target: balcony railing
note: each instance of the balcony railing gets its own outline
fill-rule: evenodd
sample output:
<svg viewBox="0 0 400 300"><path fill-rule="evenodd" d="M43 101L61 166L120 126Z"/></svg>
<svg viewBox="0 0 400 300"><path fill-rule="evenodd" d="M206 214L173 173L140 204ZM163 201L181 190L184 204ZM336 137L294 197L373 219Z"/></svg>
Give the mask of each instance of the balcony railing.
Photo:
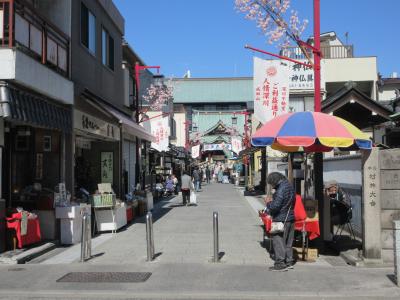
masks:
<svg viewBox="0 0 400 300"><path fill-rule="evenodd" d="M15 48L20 50L52 69L64 76L68 78L69 70L69 50L70 42L69 37L54 25L39 14L32 5L23 0L0 0L0 47Z"/></svg>
<svg viewBox="0 0 400 300"><path fill-rule="evenodd" d="M327 59L350 58L354 57L353 54L353 45L336 45L332 46L321 46L322 58ZM283 50L282 49L282 54L290 58L299 60L306 59L306 57L299 47L289 47ZM309 51L309 56L312 57L312 53L313 52Z"/></svg>

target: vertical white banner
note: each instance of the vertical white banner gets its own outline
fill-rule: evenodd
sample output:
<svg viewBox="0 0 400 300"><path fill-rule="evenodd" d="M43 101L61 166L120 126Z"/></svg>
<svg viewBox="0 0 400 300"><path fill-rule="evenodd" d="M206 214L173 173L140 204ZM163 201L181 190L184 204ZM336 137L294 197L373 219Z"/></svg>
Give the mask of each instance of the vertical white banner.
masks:
<svg viewBox="0 0 400 300"><path fill-rule="evenodd" d="M283 63L279 60L265 60L255 57L254 58L254 113L257 119L263 124L275 117L284 113L288 112L289 94L289 67L287 63Z"/></svg>
<svg viewBox="0 0 400 300"><path fill-rule="evenodd" d="M151 132L154 137L155 135L156 141L151 143L151 147L161 152L162 151L168 151L169 149L169 139L170 131L169 124L169 120L168 116L163 118L156 118L151 120Z"/></svg>
<svg viewBox="0 0 400 300"><path fill-rule="evenodd" d="M200 145L195 145L197 146L193 146L191 149L191 152L192 158L196 158L200 156Z"/></svg>
<svg viewBox="0 0 400 300"><path fill-rule="evenodd" d="M241 138L237 137L232 137L231 140L232 147L232 151L237 154L239 154L239 152L243 150L242 146L242 142Z"/></svg>
<svg viewBox="0 0 400 300"><path fill-rule="evenodd" d="M4 26L3 28L4 24L4 12L1 8L0 11L0 39L3 39L3 34L4 34L3 30Z"/></svg>

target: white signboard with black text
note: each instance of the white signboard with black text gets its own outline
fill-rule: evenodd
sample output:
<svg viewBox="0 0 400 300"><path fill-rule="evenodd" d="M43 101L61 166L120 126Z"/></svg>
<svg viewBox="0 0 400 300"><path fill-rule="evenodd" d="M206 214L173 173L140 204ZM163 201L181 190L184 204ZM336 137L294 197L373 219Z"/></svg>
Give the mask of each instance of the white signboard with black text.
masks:
<svg viewBox="0 0 400 300"><path fill-rule="evenodd" d="M203 147L203 151L216 151L221 150L221 151L225 149L226 150L232 150L232 145L230 144L221 143L217 144L204 144Z"/></svg>
<svg viewBox="0 0 400 300"><path fill-rule="evenodd" d="M254 56L254 113L257 119L263 124L277 116L282 114L288 112L289 96L289 65L285 62L278 60L264 60Z"/></svg>
<svg viewBox="0 0 400 300"><path fill-rule="evenodd" d="M288 62L290 69L289 82L289 86L291 90L297 90L302 89L300 90L314 89L314 71L312 67L308 67L304 65L298 63ZM300 61L307 64L310 63L306 60L302 60Z"/></svg>
<svg viewBox="0 0 400 300"><path fill-rule="evenodd" d="M88 133L101 136L101 137L105 137L116 141L120 140L120 131L119 127L85 113L78 110L74 110L74 128L82 131Z"/></svg>

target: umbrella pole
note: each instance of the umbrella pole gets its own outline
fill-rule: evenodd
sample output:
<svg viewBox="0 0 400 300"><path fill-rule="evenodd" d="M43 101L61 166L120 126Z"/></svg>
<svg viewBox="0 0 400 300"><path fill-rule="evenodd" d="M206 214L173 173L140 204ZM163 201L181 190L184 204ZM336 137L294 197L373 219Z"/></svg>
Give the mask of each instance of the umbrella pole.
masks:
<svg viewBox="0 0 400 300"><path fill-rule="evenodd" d="M308 195L308 165L307 161L308 157L306 152L305 154L304 165L304 188L303 199L305 200Z"/></svg>
<svg viewBox="0 0 400 300"><path fill-rule="evenodd" d="M288 153L288 180L293 186L293 170L292 157L290 153Z"/></svg>

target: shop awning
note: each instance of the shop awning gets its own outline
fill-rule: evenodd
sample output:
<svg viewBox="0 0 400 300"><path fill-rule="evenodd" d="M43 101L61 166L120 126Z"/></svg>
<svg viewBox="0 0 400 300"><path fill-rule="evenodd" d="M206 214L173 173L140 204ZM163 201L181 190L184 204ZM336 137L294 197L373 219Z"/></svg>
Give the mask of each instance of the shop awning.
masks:
<svg viewBox="0 0 400 300"><path fill-rule="evenodd" d="M93 102L95 105L99 106L104 110L111 114L115 118L117 119L122 126L122 132L124 132L137 137L151 142L155 142L155 137L146 129L135 122L127 115L119 111L115 108L101 101L96 100L91 97L89 101Z"/></svg>
<svg viewBox="0 0 400 300"><path fill-rule="evenodd" d="M54 104L43 96L38 95L15 88L6 84L0 84L0 116L7 120L14 121L26 125L34 126L51 129L60 130L66 132L72 132L72 114L70 109Z"/></svg>

